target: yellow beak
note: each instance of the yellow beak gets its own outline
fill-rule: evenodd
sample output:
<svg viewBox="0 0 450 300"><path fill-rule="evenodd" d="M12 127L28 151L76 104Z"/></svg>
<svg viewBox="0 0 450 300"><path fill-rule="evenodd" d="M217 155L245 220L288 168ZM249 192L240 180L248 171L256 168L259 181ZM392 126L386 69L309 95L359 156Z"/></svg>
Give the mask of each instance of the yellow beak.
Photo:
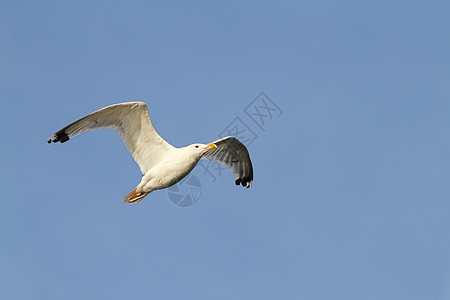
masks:
<svg viewBox="0 0 450 300"><path fill-rule="evenodd" d="M207 146L206 145L205 149L208 150L217 148L216 144L211 144Z"/></svg>

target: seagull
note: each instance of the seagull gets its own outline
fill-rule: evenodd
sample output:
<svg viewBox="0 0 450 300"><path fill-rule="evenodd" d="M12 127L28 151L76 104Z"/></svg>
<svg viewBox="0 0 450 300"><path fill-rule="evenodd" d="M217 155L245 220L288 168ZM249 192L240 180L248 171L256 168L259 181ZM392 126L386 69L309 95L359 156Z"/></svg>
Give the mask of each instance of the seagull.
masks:
<svg viewBox="0 0 450 300"><path fill-rule="evenodd" d="M140 169L143 176L138 186L123 198L123 202L136 203L153 191L166 188L175 184L189 174L201 159L215 160L233 171L236 184L250 189L253 181L253 169L248 150L237 138L229 136L219 139L208 144L195 143L181 148L174 147L162 138L153 127L146 104L142 102L126 102L108 106L94 112L76 121L56 132L47 139L48 143L66 142L71 138L83 132L101 129L110 128L117 132Z"/></svg>

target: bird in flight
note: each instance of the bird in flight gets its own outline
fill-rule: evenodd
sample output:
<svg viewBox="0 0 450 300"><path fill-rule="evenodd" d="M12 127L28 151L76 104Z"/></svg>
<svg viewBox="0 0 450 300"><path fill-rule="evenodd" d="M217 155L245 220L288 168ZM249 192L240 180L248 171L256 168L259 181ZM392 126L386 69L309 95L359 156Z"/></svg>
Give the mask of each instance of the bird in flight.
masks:
<svg viewBox="0 0 450 300"><path fill-rule="evenodd" d="M105 107L86 116L61 129L47 139L48 143L63 143L80 133L100 129L111 128L118 133L132 156L139 166L143 176L138 186L123 198L123 202L137 203L152 191L169 187L175 184L191 172L200 159L213 159L232 170L235 178L235 184L248 188L253 184L253 168L247 148L236 138L231 136L222 138L207 144L196 143L180 148L176 148L164 140L156 131L152 124L146 104L142 102L126 102Z"/></svg>

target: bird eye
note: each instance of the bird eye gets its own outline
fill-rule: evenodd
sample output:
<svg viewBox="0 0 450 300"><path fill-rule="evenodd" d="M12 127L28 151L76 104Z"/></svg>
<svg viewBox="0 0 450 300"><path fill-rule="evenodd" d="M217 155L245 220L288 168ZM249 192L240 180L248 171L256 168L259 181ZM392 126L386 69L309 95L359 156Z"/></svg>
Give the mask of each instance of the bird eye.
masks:
<svg viewBox="0 0 450 300"><path fill-rule="evenodd" d="M195 144L195 148L198 148L200 146L196 145Z"/></svg>

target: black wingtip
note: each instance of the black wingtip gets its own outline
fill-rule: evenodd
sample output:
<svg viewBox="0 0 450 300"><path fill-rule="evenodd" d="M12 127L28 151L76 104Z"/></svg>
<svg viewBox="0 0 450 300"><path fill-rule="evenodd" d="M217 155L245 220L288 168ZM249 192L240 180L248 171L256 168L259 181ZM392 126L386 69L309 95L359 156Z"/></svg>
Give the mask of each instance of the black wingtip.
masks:
<svg viewBox="0 0 450 300"><path fill-rule="evenodd" d="M251 187L252 179L249 177L245 177L243 178L239 178L235 180L235 183L238 187L241 183L242 186L246 188L250 188Z"/></svg>
<svg viewBox="0 0 450 300"><path fill-rule="evenodd" d="M59 141L62 143L63 143L69 140L70 138L64 133L61 137Z"/></svg>
<svg viewBox="0 0 450 300"><path fill-rule="evenodd" d="M54 143L60 142L63 143L69 140L70 139L68 135L63 131L61 133L61 131L56 133L49 138L48 137L47 141L49 144L53 142Z"/></svg>

